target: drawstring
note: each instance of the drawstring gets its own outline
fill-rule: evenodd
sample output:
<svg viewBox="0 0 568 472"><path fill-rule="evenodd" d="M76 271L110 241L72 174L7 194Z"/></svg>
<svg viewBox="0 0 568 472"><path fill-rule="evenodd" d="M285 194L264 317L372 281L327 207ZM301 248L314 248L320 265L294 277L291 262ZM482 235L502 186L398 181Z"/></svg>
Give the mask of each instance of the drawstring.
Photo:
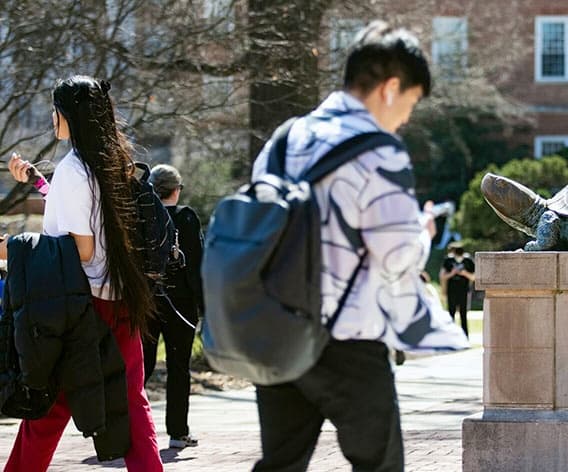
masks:
<svg viewBox="0 0 568 472"><path fill-rule="evenodd" d="M178 311L169 297L165 292L163 292L158 296L164 297L168 302L171 308L182 321L195 330L196 330L196 326L189 321Z"/></svg>

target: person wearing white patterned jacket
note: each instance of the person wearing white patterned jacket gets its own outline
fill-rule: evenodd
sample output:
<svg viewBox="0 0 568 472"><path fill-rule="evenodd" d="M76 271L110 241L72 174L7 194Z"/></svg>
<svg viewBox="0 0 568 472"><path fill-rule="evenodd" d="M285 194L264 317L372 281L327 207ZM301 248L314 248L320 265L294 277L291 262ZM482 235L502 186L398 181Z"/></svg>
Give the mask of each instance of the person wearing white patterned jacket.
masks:
<svg viewBox="0 0 568 472"><path fill-rule="evenodd" d="M431 238L435 231L429 202L421 213L415 196L412 166L404 144L395 133L409 118L416 103L430 92L431 79L428 65L415 37L406 30L391 30L384 22L373 22L358 34L346 61L344 91L333 92L316 110L294 122L289 135L286 159L286 173L292 178L298 177L334 146L360 133L382 131L394 135L398 144L366 152L334 171L314 187L321 212L322 250L322 317L324 322L332 315L361 257L366 257L332 331L332 339L316 365L295 382L273 386L256 386L263 456L255 466L256 471L295 471L306 470L325 417L336 426L341 450L356 471L403 471L404 465L400 421L393 376L388 358L388 346L400 350L464 349L470 346L463 332L439 306L431 303L419 275L429 256ZM253 180L266 171L269 141L254 163Z"/></svg>

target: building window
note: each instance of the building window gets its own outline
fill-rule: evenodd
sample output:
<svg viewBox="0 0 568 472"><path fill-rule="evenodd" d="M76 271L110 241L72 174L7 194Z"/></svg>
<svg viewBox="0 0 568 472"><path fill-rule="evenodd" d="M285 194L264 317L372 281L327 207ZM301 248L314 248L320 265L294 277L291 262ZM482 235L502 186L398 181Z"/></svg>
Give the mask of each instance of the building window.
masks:
<svg viewBox="0 0 568 472"><path fill-rule="evenodd" d="M9 36L10 30L5 21L1 21L0 24L0 65L3 69L7 69L11 62L11 48L9 48L10 40ZM1 87L0 89L0 96L3 95Z"/></svg>
<svg viewBox="0 0 568 472"><path fill-rule="evenodd" d="M234 91L234 81L232 76L222 77L214 76L205 74L202 76L203 84L203 94L204 106L213 108L227 105Z"/></svg>
<svg viewBox="0 0 568 472"><path fill-rule="evenodd" d="M432 25L432 55L433 63L437 68L441 76L447 79L458 79L464 76L468 61L467 59L468 41L468 29L466 17L434 17Z"/></svg>
<svg viewBox="0 0 568 472"><path fill-rule="evenodd" d="M535 73L536 81L540 82L555 81L568 81L568 71L566 62L568 51L568 16L540 16L536 18L535 27Z"/></svg>
<svg viewBox="0 0 568 472"><path fill-rule="evenodd" d="M358 31L362 29L365 25L364 21L357 19L335 19L332 23L332 27L330 33L330 64L332 69L337 70L343 70L343 64L347 56L348 50L353 42Z"/></svg>
<svg viewBox="0 0 568 472"><path fill-rule="evenodd" d="M235 21L233 5L233 0L204 0L203 5L203 15L204 17L210 25L214 25L217 32L230 32L234 30L235 26Z"/></svg>
<svg viewBox="0 0 568 472"><path fill-rule="evenodd" d="M548 136L539 136L535 138L534 150L535 157L539 158L556 154L568 146L568 136L562 135L552 135Z"/></svg>

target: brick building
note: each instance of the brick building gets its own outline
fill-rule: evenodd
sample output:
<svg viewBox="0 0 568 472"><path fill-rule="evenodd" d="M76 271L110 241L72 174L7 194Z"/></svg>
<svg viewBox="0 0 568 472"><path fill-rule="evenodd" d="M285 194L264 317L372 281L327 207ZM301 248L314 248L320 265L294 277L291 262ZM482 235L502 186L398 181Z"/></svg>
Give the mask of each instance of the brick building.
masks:
<svg viewBox="0 0 568 472"><path fill-rule="evenodd" d="M319 44L314 49L321 64L318 86L321 99L341 82L340 72L344 52L356 31L371 19L379 18L408 27L417 32L432 58L437 84L443 83L444 91L454 91L453 100L462 103L493 99L483 88L468 87L482 77L490 85L495 85L509 100L519 102L532 119L531 126L522 130L510 128L497 137L524 145L524 156L533 154L538 157L553 153L568 144L568 1L560 0L402 0L395 2L384 0L330 1L321 23ZM248 175L246 168L250 147L249 137L257 131L252 128L249 74L245 68L233 75L215 76L213 72L180 72L179 87L164 86L155 93L156 100L148 104L148 109L187 103L188 116L174 128L151 122L138 130L138 144L147 151L151 162L170 161L184 168L189 177L200 171L198 162L216 163L209 172L211 183L202 176L194 181L204 183L194 192L212 202L234 185L233 181L215 191L212 184L220 180L220 163L229 156L235 161L242 160L244 169L238 178ZM240 51L237 46L247 47L248 41L231 41L232 35L246 35L252 23L246 8L251 2L244 0L200 0L179 5L180 11L191 19L181 21L195 26L204 25L203 31L215 31L230 47L220 46L216 38L204 43L196 36L195 43L198 47L187 49L187 57L195 57L208 65L229 61ZM144 30L144 16L153 16L153 10L144 4L122 25L124 50L130 48L133 34L145 39L143 53L160 46L161 36L159 28ZM21 128L32 130L45 126L44 110L49 109L49 96L45 95L39 105L25 109L18 121ZM484 164L480 163L478 167L463 175L463 181L451 196L456 198L466 186L471 174ZM36 141L18 146L27 154L31 154ZM226 166L227 181L234 175L233 162ZM422 193L427 194L434 182L424 182ZM105 0L110 13L117 0ZM483 152L478 152L470 157L477 160ZM192 10L184 10L186 4L192 4ZM257 134L261 140L266 137L264 132Z"/></svg>
<svg viewBox="0 0 568 472"><path fill-rule="evenodd" d="M568 146L568 3L564 0L517 0L506 2L499 0L406 0L391 5L375 8L376 16L417 30L430 52L437 79L447 82L447 86L459 83L461 79L473 71L479 71L493 83L505 97L522 105L532 120L533 129L520 135L511 135L510 139L527 145L537 157L548 155ZM354 31L365 23L354 11L337 9L334 13L335 30L331 30L331 47L345 47Z"/></svg>

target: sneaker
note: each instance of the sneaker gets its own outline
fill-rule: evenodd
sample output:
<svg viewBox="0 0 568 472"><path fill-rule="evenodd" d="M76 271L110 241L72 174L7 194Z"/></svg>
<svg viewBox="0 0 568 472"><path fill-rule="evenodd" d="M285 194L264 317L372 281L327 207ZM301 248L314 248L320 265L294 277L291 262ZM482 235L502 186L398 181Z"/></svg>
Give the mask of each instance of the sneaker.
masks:
<svg viewBox="0 0 568 472"><path fill-rule="evenodd" d="M186 447L194 447L198 446L198 440L189 436L183 436L178 438L174 438L170 437L169 444L169 448L177 448L182 449Z"/></svg>

